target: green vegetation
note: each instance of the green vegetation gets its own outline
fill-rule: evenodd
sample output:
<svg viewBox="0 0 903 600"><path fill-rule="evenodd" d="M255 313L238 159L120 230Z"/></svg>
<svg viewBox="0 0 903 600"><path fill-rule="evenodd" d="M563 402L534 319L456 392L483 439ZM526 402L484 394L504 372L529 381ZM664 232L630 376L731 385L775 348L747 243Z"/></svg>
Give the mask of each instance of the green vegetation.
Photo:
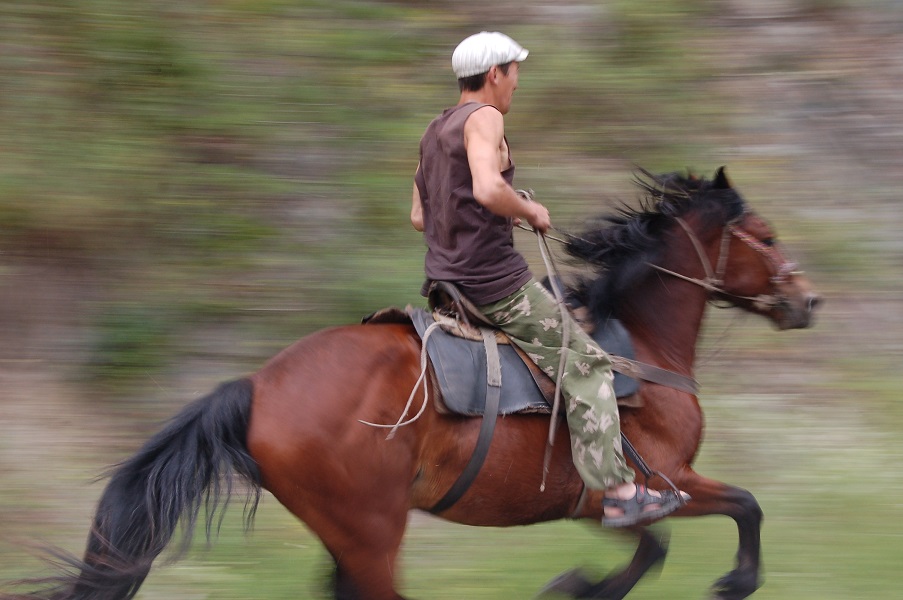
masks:
<svg viewBox="0 0 903 600"><path fill-rule="evenodd" d="M445 62L460 33L478 26L459 16L458 4L391 5L380 2L231 2L214 5L90 0L33 5L16 3L3 6L2 37L12 50L0 57L5 88L0 147L0 247L80 259L101 273L111 293L102 307L95 307L97 348L88 364L101 380L129 378L178 359L179 345L159 343L185 333L183 323L205 318L198 306L235 304L229 282L269 274L255 295L255 304L315 306L318 322L350 322L383 304L417 302L421 244L407 224L409 189L420 134L431 117L456 99L456 91ZM711 70L703 60L682 58L683 30L702 14L705 3L658 2L655 13L624 3L592 9L577 38L571 35L570 18L526 20L510 32L530 42L533 53L509 130L523 172L553 152L573 156L624 156L664 165L668 156L681 155L682 130L705 99L704 85ZM282 319L260 319L260 336L286 332ZM144 319L163 308L166 318Z"/></svg>
<svg viewBox="0 0 903 600"><path fill-rule="evenodd" d="M293 312L258 310L256 336L278 336L281 344L324 324L354 321L381 305L417 302L422 244L407 224L408 196L419 136L429 119L457 97L446 63L455 40L481 24L462 17L459 3L391 4L380 2L230 2L213 5L92 1L4 5L0 32L10 51L0 56L5 92L0 107L7 117L0 122L0 248L14 255L38 255L85 264L105 290L102 304L73 309L94 315L94 348L85 365L100 382L125 381L180 359L180 345L164 343L185 334L185 324L208 321L200 306L220 307L213 318L219 325L242 320L243 310L294 307ZM711 150L737 116L719 81L712 3L659 0L639 6L631 2L589 4L557 12L533 4L505 30L525 41L533 51L508 126L522 182L535 188L561 219L581 219L617 195L630 201L632 193L624 184L633 163L656 170L695 166L706 173L725 160ZM810 258L827 271L860 269L862 236L812 221L806 238L822 245ZM737 161L733 172L742 186L752 188L760 168ZM166 314L153 319L153 335L141 314ZM606 185L617 178L620 193L612 194ZM611 163L600 172L596 160Z"/></svg>

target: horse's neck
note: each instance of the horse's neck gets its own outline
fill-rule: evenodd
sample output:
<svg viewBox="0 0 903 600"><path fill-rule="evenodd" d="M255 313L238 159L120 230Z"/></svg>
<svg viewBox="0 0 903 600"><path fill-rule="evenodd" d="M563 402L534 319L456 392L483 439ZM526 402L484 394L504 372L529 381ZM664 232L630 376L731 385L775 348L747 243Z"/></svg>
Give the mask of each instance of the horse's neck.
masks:
<svg viewBox="0 0 903 600"><path fill-rule="evenodd" d="M637 348L639 359L692 377L695 358L696 347L706 306L707 292L694 284L671 278L663 279L656 275L644 286L639 287L634 297L623 303L619 315L622 322L631 333Z"/></svg>

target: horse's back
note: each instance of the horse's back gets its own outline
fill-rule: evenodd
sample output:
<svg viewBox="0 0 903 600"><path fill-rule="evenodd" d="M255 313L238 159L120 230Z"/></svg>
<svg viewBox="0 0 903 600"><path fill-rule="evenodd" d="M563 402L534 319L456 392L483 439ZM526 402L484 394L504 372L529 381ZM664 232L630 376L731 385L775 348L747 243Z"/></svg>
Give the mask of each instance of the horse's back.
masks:
<svg viewBox="0 0 903 600"><path fill-rule="evenodd" d="M331 422L373 418L365 399L376 391L414 383L419 365L419 341L412 327L400 325L352 325L318 331L299 340L275 356L251 377L255 385L254 418L270 415L282 421L296 415L304 418L290 420L303 427L305 422L316 421L318 429Z"/></svg>

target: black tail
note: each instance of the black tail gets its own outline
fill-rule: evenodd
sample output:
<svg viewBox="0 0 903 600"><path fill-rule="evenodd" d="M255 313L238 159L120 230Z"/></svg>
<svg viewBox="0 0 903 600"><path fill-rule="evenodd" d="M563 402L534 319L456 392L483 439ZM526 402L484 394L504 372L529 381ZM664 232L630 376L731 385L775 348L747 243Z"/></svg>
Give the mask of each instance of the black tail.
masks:
<svg viewBox="0 0 903 600"><path fill-rule="evenodd" d="M57 578L42 580L53 587L22 596L0 596L7 599L84 600L127 600L133 598L146 577L154 560L171 541L181 519L183 535L180 553L187 549L202 506L206 508L206 531L209 538L214 526L216 509L225 506L232 491L235 471L253 486L246 507L246 522L249 526L260 498L260 478L257 465L245 447L254 384L246 378L221 385L211 394L188 405L160 432L153 437L132 457L113 469L110 480L99 502L83 560L56 553L56 558L68 571Z"/></svg>

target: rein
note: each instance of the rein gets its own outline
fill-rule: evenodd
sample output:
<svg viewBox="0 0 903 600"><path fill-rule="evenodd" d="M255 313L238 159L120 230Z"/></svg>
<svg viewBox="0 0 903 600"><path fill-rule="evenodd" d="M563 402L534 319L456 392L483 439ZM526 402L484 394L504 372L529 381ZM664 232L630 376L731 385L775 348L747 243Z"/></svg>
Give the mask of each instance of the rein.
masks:
<svg viewBox="0 0 903 600"><path fill-rule="evenodd" d="M536 234L539 250L548 274L550 283L561 318L562 328L561 348L558 372L555 384L555 390L549 429L544 456L540 492L544 492L546 487L546 479L549 472L556 432L561 398L561 390L562 380L566 366L569 345L570 331L568 316L568 311L563 293L559 287L560 275L554 263L546 238L546 234L537 230L518 224L520 228L532 231ZM526 190L517 190L516 193L528 202L534 201L535 192L531 189ZM567 243L563 240L552 237L561 243Z"/></svg>
<svg viewBox="0 0 903 600"><path fill-rule="evenodd" d="M552 290L561 316L562 330L561 351L549 429L543 464L543 470L540 491L545 491L547 475L549 471L554 443L561 397L561 386L567 361L567 357L570 340L570 330L566 305L563 293L559 287L560 275L554 263L544 234L535 230L540 252L547 270Z"/></svg>

